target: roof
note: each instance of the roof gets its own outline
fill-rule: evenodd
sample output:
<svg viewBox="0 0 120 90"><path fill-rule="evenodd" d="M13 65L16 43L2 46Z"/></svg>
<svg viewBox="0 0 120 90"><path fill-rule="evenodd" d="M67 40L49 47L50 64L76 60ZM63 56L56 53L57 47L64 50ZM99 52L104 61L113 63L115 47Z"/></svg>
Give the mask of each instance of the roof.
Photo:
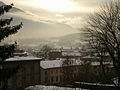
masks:
<svg viewBox="0 0 120 90"><path fill-rule="evenodd" d="M79 52L79 50L73 49L54 49L50 50L50 52Z"/></svg>
<svg viewBox="0 0 120 90"><path fill-rule="evenodd" d="M93 66L97 66L100 65L100 62L91 62L92 67Z"/></svg>
<svg viewBox="0 0 120 90"><path fill-rule="evenodd" d="M19 53L21 52L16 52L12 54L15 56L19 56L19 55L23 56L24 55L28 55L28 53L27 52Z"/></svg>
<svg viewBox="0 0 120 90"><path fill-rule="evenodd" d="M101 57L92 56L88 55L88 56L81 57L84 58L89 59L87 58L95 59L99 59Z"/></svg>
<svg viewBox="0 0 120 90"><path fill-rule="evenodd" d="M62 52L62 56L80 56L82 55L78 52Z"/></svg>
<svg viewBox="0 0 120 90"><path fill-rule="evenodd" d="M94 66L99 66L100 64L101 63L97 61L95 62L91 62L91 65ZM103 62L104 65L113 65L113 63L111 62Z"/></svg>
<svg viewBox="0 0 120 90"><path fill-rule="evenodd" d="M45 69L50 68L61 67L62 65L62 61L60 60L49 60L45 61L41 61L40 63L40 66Z"/></svg>
<svg viewBox="0 0 120 90"><path fill-rule="evenodd" d="M37 60L41 60L43 58L39 58L32 56L26 56L18 57L20 56L16 56L6 59L7 63L9 61L26 61Z"/></svg>
<svg viewBox="0 0 120 90"><path fill-rule="evenodd" d="M48 60L42 61L40 62L40 66L44 69L53 68L62 67L63 65L63 61L66 61L62 59L63 60ZM71 64L69 64L69 66L76 65L81 65L82 61L80 60L71 60L74 62ZM65 66L65 65L64 64L64 66Z"/></svg>

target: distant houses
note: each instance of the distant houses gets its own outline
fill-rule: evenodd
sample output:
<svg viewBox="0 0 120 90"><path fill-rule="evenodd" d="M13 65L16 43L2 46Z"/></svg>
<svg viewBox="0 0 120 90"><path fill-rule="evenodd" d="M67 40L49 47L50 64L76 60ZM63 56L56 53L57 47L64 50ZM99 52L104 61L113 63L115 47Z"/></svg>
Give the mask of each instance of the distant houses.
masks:
<svg viewBox="0 0 120 90"><path fill-rule="evenodd" d="M76 59L80 59L81 55L79 51L79 50L63 49L60 49L56 50L49 50L51 51L47 52L47 56L48 58L46 59L53 60L63 58L69 58L70 59L71 58Z"/></svg>

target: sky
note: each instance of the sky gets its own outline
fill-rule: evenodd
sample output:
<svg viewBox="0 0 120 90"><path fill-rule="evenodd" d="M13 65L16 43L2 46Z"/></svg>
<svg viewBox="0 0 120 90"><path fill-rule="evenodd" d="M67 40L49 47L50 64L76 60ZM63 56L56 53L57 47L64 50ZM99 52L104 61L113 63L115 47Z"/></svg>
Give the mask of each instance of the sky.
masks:
<svg viewBox="0 0 120 90"><path fill-rule="evenodd" d="M65 33L67 34L74 33L79 33L81 28L83 27L87 19L87 16L91 13L93 13L97 11L99 7L99 5L104 4L102 3L107 2L111 0L1 0L7 4L14 3L15 7L19 8L25 11L30 13L32 15L36 17L37 18L35 18L25 15L19 13L20 16L24 18L30 19L34 21L38 21L40 20L42 22L49 22L49 24L52 24L52 27L57 24L57 25L61 25L57 28L61 29L59 28L63 29L63 28L67 29L71 29L70 33L67 33L67 31L62 33L63 32L58 32L59 33L61 33L61 35L65 35ZM51 36L56 36L55 33L52 33ZM51 28L54 29L58 29L56 28ZM70 26L67 28L66 27ZM57 33L57 30L56 32Z"/></svg>

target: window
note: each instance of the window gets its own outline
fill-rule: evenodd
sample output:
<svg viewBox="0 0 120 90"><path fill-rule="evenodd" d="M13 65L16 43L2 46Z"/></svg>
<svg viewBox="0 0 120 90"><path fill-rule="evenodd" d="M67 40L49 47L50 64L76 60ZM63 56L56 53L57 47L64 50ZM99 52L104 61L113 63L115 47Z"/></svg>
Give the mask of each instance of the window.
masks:
<svg viewBox="0 0 120 90"><path fill-rule="evenodd" d="M46 76L45 78L45 83L47 83L47 79L48 80Z"/></svg>
<svg viewBox="0 0 120 90"><path fill-rule="evenodd" d="M60 72L63 73L63 70L61 68Z"/></svg>
<svg viewBox="0 0 120 90"><path fill-rule="evenodd" d="M54 79L52 76L51 79L52 84Z"/></svg>
<svg viewBox="0 0 120 90"><path fill-rule="evenodd" d="M56 76L56 82L58 82L58 76Z"/></svg>
<svg viewBox="0 0 120 90"><path fill-rule="evenodd" d="M56 73L58 73L58 70L56 70Z"/></svg>
<svg viewBox="0 0 120 90"><path fill-rule="evenodd" d="M62 83L63 79L62 76L60 76L60 80Z"/></svg>
<svg viewBox="0 0 120 90"><path fill-rule="evenodd" d="M51 70L51 74L53 74L53 70Z"/></svg>
<svg viewBox="0 0 120 90"><path fill-rule="evenodd" d="M73 77L74 79L74 75L73 73Z"/></svg>
<svg viewBox="0 0 120 90"><path fill-rule="evenodd" d="M47 71L45 71L45 75L47 75Z"/></svg>

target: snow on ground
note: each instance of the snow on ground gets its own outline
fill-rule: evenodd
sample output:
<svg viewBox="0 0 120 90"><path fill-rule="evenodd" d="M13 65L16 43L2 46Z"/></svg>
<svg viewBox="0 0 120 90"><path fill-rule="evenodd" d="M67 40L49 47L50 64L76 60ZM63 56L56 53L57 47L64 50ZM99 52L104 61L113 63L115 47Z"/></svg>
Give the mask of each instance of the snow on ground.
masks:
<svg viewBox="0 0 120 90"><path fill-rule="evenodd" d="M114 87L116 85L112 84L103 84L97 83L93 83L81 82L74 82L77 84L82 84L89 85L93 85L97 86L95 85L100 86L113 86Z"/></svg>
<svg viewBox="0 0 120 90"><path fill-rule="evenodd" d="M63 87L51 86L45 86L41 85L37 85L35 86L31 86L24 89L27 90L88 90L90 89L86 89L76 88L71 88Z"/></svg>

